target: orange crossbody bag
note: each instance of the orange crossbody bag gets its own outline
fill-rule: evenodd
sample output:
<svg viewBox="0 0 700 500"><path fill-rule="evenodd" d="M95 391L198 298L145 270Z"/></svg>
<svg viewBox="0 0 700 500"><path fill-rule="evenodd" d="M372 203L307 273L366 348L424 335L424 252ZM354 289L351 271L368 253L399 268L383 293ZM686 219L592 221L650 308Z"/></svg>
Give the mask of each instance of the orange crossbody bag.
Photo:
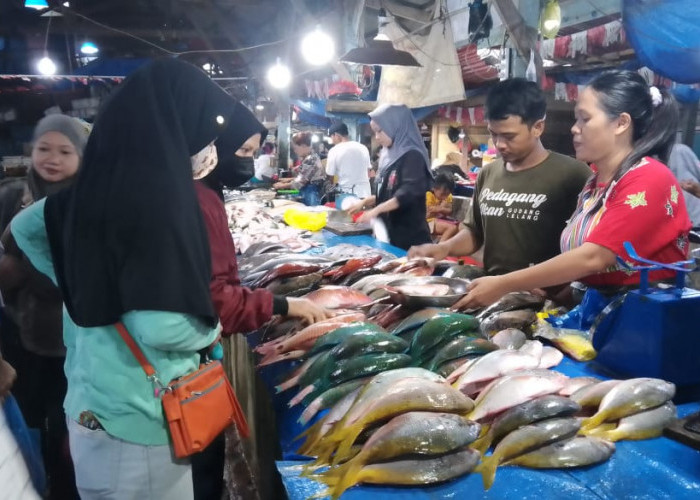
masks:
<svg viewBox="0 0 700 500"><path fill-rule="evenodd" d="M174 380L165 386L158 380L156 372L121 321L120 322L115 325L120 335L155 387L155 397L160 397L174 447L174 453L177 458L183 458L203 450L226 428L232 424L236 425L242 437L249 437L249 431L245 417L221 363L217 361L210 361L200 365L197 371Z"/></svg>

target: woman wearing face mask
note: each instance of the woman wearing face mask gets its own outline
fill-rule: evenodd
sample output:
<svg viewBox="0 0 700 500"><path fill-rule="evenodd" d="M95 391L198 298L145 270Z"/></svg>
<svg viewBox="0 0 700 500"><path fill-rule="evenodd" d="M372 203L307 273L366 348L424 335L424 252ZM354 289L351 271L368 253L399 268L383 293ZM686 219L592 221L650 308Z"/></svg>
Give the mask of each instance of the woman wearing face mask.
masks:
<svg viewBox="0 0 700 500"><path fill-rule="evenodd" d="M211 266L208 241L192 179L208 174L216 165L215 139L224 132L235 109L235 101L197 68L176 59L155 61L137 70L113 93L101 109L87 145L80 175L71 187L24 210L13 221L10 228L20 248L36 268L58 282L66 306L63 318L68 388L65 405L77 485L81 498L146 498L193 499L190 460L174 459L161 403L154 393L154 387L113 325L121 320L164 383L196 370L200 360L199 350L212 346L220 332L209 289Z"/></svg>
<svg viewBox="0 0 700 500"><path fill-rule="evenodd" d="M46 277L33 267L18 248L9 230L2 235L2 242L5 252L0 261L0 289L6 304L5 309L7 316L2 323L2 342L6 358L18 371L18 380L13 391L29 427L41 431L45 464L49 481L49 498L68 499L77 497L70 458L67 453L67 432L62 404L66 393L66 379L63 369L66 351L63 341L62 322L62 302L58 288ZM50 115L40 120L34 131L31 166L26 180L16 181L11 192L6 190L2 202L8 208L7 213L14 215L21 207L25 207L70 185L77 173L89 131L89 125L74 118L63 115Z"/></svg>
<svg viewBox="0 0 700 500"><path fill-rule="evenodd" d="M217 140L218 165L210 174L194 184L209 238L212 265L211 296L222 326L222 336L227 337L237 333L247 333L257 329L277 314L300 318L311 323L327 318L330 312L306 299L275 296L266 289L251 290L240 285L234 242L229 229L228 220L223 200L223 187L235 188L253 176L253 155L260 146L262 135L267 130L244 105L238 104L225 134ZM195 493L197 498L220 498L221 488L223 448L220 442L213 445L203 453L208 457L196 457L194 464ZM256 419L250 417L252 409L244 403L248 398L242 394L251 389L251 362L246 338L236 336L230 340L231 347L227 364L234 373L233 379L237 381L236 390L243 401L252 433L254 433ZM233 488L240 485L228 485Z"/></svg>
<svg viewBox="0 0 700 500"><path fill-rule="evenodd" d="M417 125L409 108L403 105L383 105L371 113L370 125L377 141L386 151L380 158L376 181L376 195L364 199L349 210L351 214L369 207L375 207L364 212L357 222L365 222L378 218L385 224L388 234L389 242L393 245L406 250L412 246L431 242L430 233L426 218L425 193L431 188L432 176L429 170L429 157Z"/></svg>
<svg viewBox="0 0 700 500"><path fill-rule="evenodd" d="M591 288L607 295L639 284L640 272L629 272L617 263L617 255L634 264L622 244L631 242L639 256L659 262L671 263L683 260L688 256L688 234L691 226L680 186L670 170L662 161L667 161L677 130L678 110L674 98L655 87L650 88L639 74L629 71L608 71L593 79L579 96L575 111L576 121L571 129L577 159L591 163L594 173L579 196L578 204L561 237L562 254L540 264L505 275L481 278L471 282L468 295L454 306L467 308L488 305L508 292L547 287L579 279ZM651 281L673 279L675 271L658 270L648 273Z"/></svg>

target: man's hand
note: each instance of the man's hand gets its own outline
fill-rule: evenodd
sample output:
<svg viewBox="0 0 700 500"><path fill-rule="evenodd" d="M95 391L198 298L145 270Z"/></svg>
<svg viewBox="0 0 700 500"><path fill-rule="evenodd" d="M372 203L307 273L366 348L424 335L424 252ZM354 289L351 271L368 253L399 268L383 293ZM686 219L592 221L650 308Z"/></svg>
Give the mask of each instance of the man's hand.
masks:
<svg viewBox="0 0 700 500"><path fill-rule="evenodd" d="M451 307L452 310L473 309L488 306L500 299L504 295L508 293L507 284L502 276L485 276L487 277L478 278L472 281L468 286L468 293Z"/></svg>
<svg viewBox="0 0 700 500"><path fill-rule="evenodd" d="M362 213L362 215L358 218L356 222L359 223L363 223L368 222L378 217L378 215L375 208Z"/></svg>
<svg viewBox="0 0 700 500"><path fill-rule="evenodd" d="M408 252L408 258L410 259L422 257L428 257L433 258L438 261L443 259L449 255L449 249L443 245L437 244L425 244L411 247Z"/></svg>
<svg viewBox="0 0 700 500"><path fill-rule="evenodd" d="M16 372L12 366L7 362L0 358L0 402L9 394L10 390L16 379Z"/></svg>
<svg viewBox="0 0 700 500"><path fill-rule="evenodd" d="M700 183L696 182L692 180L683 180L679 182L682 189L689 192L696 197L700 197Z"/></svg>
<svg viewBox="0 0 700 500"><path fill-rule="evenodd" d="M310 300L302 298L287 298L288 306L288 311L287 316L300 318L310 324L332 317L334 313L327 309L319 306Z"/></svg>

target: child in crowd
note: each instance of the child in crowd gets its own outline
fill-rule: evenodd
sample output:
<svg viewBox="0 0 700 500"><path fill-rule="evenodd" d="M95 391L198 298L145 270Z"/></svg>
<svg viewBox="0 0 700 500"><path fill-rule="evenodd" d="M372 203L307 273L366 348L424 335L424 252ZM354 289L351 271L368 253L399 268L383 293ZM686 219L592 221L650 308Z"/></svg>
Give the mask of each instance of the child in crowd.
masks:
<svg viewBox="0 0 700 500"><path fill-rule="evenodd" d="M455 186L454 180L452 176L445 173L441 173L436 176L432 189L426 193L426 214L432 237L440 242L448 240L458 232L458 226L455 221L445 219L451 216L452 212L452 192Z"/></svg>

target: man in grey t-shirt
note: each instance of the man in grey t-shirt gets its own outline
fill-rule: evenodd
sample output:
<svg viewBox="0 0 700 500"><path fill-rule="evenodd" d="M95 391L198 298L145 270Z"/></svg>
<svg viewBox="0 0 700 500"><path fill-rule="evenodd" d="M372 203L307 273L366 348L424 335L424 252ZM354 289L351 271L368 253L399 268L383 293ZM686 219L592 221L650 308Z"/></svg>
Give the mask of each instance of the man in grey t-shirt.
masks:
<svg viewBox="0 0 700 500"><path fill-rule="evenodd" d="M497 83L490 91L486 101L486 113L488 128L500 158L482 169L477 180L472 206L459 233L451 239L436 245L423 245L409 249L409 257L425 256L442 259L449 255L456 256L469 256L483 247L486 274L503 274L541 262L559 254L559 237L576 205L578 196L591 172L585 164L545 149L541 142L541 136L544 131L546 114L546 98L537 85L520 78L516 78Z"/></svg>

